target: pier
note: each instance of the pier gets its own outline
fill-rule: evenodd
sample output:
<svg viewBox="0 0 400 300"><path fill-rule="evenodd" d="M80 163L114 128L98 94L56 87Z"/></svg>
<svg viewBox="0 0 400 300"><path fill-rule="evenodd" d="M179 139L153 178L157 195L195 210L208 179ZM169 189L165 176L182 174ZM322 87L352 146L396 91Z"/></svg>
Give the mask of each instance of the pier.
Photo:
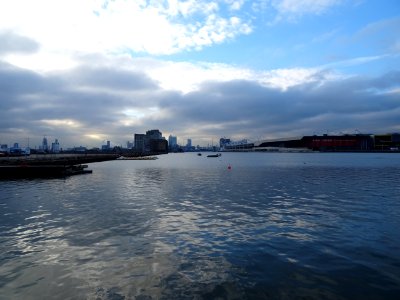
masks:
<svg viewBox="0 0 400 300"><path fill-rule="evenodd" d="M62 177L81 174L92 173L92 171L85 168L89 167L85 163L101 162L102 161L114 160L120 155L112 154L36 154L36 155L12 157L4 157L0 158L0 178L8 178L53 177Z"/></svg>

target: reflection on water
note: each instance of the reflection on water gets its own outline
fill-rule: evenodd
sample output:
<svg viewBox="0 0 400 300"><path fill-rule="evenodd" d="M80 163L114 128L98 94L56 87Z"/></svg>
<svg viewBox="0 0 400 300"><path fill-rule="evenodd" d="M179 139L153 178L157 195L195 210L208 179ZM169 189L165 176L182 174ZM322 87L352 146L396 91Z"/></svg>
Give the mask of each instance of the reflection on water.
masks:
<svg viewBox="0 0 400 300"><path fill-rule="evenodd" d="M166 155L155 161L114 161L92 164L93 174L63 179L0 181L0 299L11 299L300 299L394 299L400 293L400 190L399 186L400 162L393 159L398 156L383 154L285 154L225 153L219 158L199 157L193 153Z"/></svg>

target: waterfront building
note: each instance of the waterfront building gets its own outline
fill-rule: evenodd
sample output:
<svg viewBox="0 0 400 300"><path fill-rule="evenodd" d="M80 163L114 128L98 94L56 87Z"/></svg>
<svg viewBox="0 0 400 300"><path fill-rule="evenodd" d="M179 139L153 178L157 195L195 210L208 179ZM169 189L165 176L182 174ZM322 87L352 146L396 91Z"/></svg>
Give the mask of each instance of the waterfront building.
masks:
<svg viewBox="0 0 400 300"><path fill-rule="evenodd" d="M134 137L134 147L136 152L140 152L141 153L145 151L145 134L135 134Z"/></svg>
<svg viewBox="0 0 400 300"><path fill-rule="evenodd" d="M381 134L377 135L369 134L354 134L332 135L325 134L321 135L304 136L273 139L250 142L246 140L238 141L231 141L227 142L228 139L224 138L220 138L221 151L296 151L328 151L332 152L335 151L339 152L354 151L358 152L371 151L400 151L400 133L391 133L389 134Z"/></svg>
<svg viewBox="0 0 400 300"><path fill-rule="evenodd" d="M385 150L396 151L400 150L400 133L392 133L390 134L384 134L374 135L374 148L377 150Z"/></svg>
<svg viewBox="0 0 400 300"><path fill-rule="evenodd" d="M374 142L373 135L369 134L355 134L333 135L323 134L325 135L318 135L298 137L266 140L256 142L254 146L254 151L273 151L271 150L279 151L279 149L291 149L295 151L307 150L318 151L374 151Z"/></svg>
<svg viewBox="0 0 400 300"><path fill-rule="evenodd" d="M223 137L225 138L220 138L220 144L219 142L220 149L219 147L220 151L248 151L253 150L255 144L251 142L246 139L243 139L238 141L234 141L228 138Z"/></svg>
<svg viewBox="0 0 400 300"><path fill-rule="evenodd" d="M134 148L136 152L141 153L168 153L168 141L163 137L161 132L157 129L153 129L146 132L146 134L134 134Z"/></svg>
<svg viewBox="0 0 400 300"><path fill-rule="evenodd" d="M146 133L146 137L149 139L163 139L162 134L158 129L154 129L152 130L148 130Z"/></svg>
<svg viewBox="0 0 400 300"><path fill-rule="evenodd" d="M167 153L168 151L168 144L167 140L163 137L161 132L157 129L153 129L146 132L145 145L145 151L148 152L163 153Z"/></svg>

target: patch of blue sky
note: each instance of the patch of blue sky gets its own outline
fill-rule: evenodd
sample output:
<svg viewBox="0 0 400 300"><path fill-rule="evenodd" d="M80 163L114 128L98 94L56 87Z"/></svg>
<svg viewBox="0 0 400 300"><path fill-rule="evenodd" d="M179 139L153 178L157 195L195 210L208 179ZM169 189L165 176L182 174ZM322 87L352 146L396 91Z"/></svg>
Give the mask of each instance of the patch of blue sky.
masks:
<svg viewBox="0 0 400 300"><path fill-rule="evenodd" d="M304 15L294 20L271 23L272 16L264 17L267 12L258 14L251 20L252 30L251 34L243 34L209 46L205 46L200 49L191 49L163 57L173 61L202 61L223 63L246 67L258 70L266 70L279 68L314 67L321 65L368 56L374 56L386 54L394 47L391 43L396 39L399 29L393 26L400 22L396 21L396 14L399 10L400 5L398 1L385 1L384 5L381 1L367 1L357 5L339 5L324 13L317 15ZM246 17L251 18L250 14L240 13L240 17L246 22ZM225 8L227 16L233 13Z"/></svg>

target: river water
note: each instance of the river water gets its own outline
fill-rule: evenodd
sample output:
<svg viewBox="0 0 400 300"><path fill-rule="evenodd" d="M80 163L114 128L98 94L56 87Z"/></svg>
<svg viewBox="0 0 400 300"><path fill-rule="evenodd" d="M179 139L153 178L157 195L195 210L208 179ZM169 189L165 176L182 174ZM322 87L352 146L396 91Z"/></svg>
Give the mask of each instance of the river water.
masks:
<svg viewBox="0 0 400 300"><path fill-rule="evenodd" d="M347 153L224 153L218 158L209 158L191 153L164 155L153 161L113 161L89 164L94 173L59 179L0 180L0 299L277 299L396 299L400 292L400 160L399 154Z"/></svg>

